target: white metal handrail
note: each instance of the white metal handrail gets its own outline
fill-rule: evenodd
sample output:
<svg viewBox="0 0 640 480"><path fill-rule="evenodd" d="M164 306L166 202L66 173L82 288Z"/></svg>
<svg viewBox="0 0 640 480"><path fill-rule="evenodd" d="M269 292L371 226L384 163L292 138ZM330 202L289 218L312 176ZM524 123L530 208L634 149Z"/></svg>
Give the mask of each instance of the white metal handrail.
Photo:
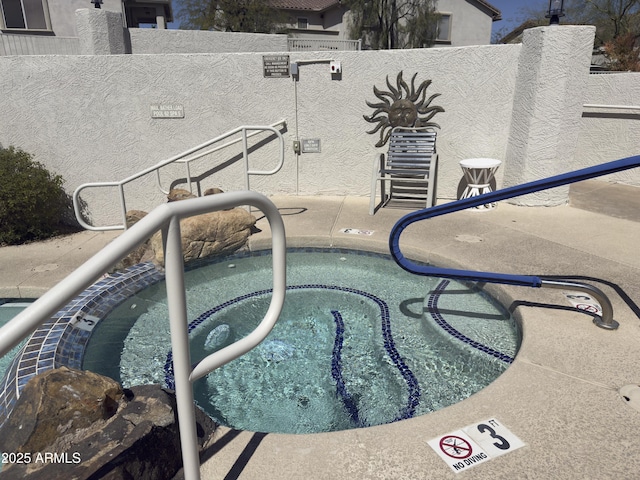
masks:
<svg viewBox="0 0 640 480"><path fill-rule="evenodd" d="M267 126L241 126L201 144L145 169L120 181L108 182L94 182L82 184L76 188L73 194L73 203L75 215L78 222L85 229L95 231L126 230L126 203L124 193L124 186L128 183L155 171L159 188L165 194L170 193L162 189L160 178L160 169L170 164L177 163L185 163L187 182L191 191L192 186L190 168L190 163L204 156L239 142L243 141L243 154L245 169L245 189L249 191L249 175L273 175L281 169L284 163L284 140L281 133L275 127L286 124L286 120L282 119L278 122ZM88 188L102 188L105 187L118 187L123 225L97 226L89 225L84 220L81 209L80 192ZM249 164L247 139L264 131L271 131L276 135L279 141L280 156L276 167L268 171L250 170ZM190 157L191 155L214 144L224 140L238 133L243 135L239 138Z"/></svg>
<svg viewBox="0 0 640 480"><path fill-rule="evenodd" d="M586 108L591 108L612 109L635 110L640 110L640 106L636 105L619 105L599 104L584 104L583 107Z"/></svg>
<svg viewBox="0 0 640 480"><path fill-rule="evenodd" d="M165 258L165 274L170 324L178 418L185 479L198 480L200 476L192 382L247 352L259 344L271 331L281 312L286 292L286 239L283 221L275 205L266 197L256 192L240 191L163 204L159 206L113 241L0 329L0 358L80 293L96 281L116 263L157 231L162 230ZM269 307L262 321L248 336L208 356L192 368L190 357L184 276L184 267L180 231L180 220L191 216L234 207L240 205L249 205L260 209L269 222L272 235L273 292Z"/></svg>

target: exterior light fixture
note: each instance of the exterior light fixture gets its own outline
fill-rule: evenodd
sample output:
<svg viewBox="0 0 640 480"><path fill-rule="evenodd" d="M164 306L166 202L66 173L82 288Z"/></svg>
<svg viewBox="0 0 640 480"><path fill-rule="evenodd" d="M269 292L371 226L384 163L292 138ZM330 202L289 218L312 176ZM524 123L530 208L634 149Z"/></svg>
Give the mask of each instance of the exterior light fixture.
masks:
<svg viewBox="0 0 640 480"><path fill-rule="evenodd" d="M564 9L564 0L549 0L549 6L547 14L545 17L550 19L549 25L557 25L560 23L559 18L565 16Z"/></svg>
<svg viewBox="0 0 640 480"><path fill-rule="evenodd" d="M91 0L91 3L94 4L94 7L99 9L101 8L101 4L103 4L103 0Z"/></svg>

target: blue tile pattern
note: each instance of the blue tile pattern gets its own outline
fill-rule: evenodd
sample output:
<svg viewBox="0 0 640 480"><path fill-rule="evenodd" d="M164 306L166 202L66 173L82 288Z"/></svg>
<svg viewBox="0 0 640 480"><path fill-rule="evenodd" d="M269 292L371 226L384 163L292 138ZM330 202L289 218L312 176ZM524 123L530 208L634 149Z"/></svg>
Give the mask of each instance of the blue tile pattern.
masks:
<svg viewBox="0 0 640 480"><path fill-rule="evenodd" d="M355 426L360 427L365 426L361 420L356 402L348 392L342 374L342 360L341 356L344 339L344 322L340 312L333 310L332 313L336 327L336 331L332 356L332 377L336 383L337 395L341 400L351 419Z"/></svg>
<svg viewBox="0 0 640 480"><path fill-rule="evenodd" d="M84 291L62 309L40 326L31 336L25 345L15 357L0 384L0 426L4 423L20 395L21 390L32 377L51 369L66 366L72 368L81 368L84 351L91 335L92 327L118 305L135 293L162 279L164 275L151 262L133 266L124 271L112 274L100 280Z"/></svg>
<svg viewBox="0 0 640 480"><path fill-rule="evenodd" d="M391 321L388 306L386 302L372 294L353 288L332 285L310 284L288 286L286 290L315 289L325 289L356 294L374 301L380 309L382 335L384 343L384 348L405 381L408 389L408 398L406 404L401 411L392 421L396 421L413 417L416 409L420 402L420 388L416 377L406 364L396 348L391 331ZM221 310L242 301L259 296L270 294L272 290L266 289L236 297L204 312L188 325L189 334L212 315ZM175 389L175 385L172 354L171 350L167 355L164 367L165 373L165 383L168 388Z"/></svg>
<svg viewBox="0 0 640 480"><path fill-rule="evenodd" d="M511 364L514 359L507 355L483 344L467 337L450 325L443 317L438 308L438 300L440 296L451 282L448 280L442 280L428 298L428 310L437 324L453 337L474 348L498 359L506 363Z"/></svg>

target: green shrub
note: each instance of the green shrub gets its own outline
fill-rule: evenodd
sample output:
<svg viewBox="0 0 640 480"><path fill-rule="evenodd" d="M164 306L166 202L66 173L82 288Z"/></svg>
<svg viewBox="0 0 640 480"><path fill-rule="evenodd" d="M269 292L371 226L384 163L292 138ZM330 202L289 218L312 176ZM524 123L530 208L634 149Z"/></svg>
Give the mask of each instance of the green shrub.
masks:
<svg viewBox="0 0 640 480"><path fill-rule="evenodd" d="M31 155L15 147L0 148L0 244L16 244L48 238L60 234L65 228L62 221L68 211L69 199L63 187L63 178L59 175L53 175L41 164L33 160Z"/></svg>

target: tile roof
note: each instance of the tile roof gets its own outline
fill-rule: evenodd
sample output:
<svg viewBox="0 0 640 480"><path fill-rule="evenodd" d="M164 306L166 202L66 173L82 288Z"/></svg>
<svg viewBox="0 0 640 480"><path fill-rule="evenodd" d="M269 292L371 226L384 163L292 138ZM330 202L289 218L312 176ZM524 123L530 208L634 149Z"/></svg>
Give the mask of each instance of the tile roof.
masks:
<svg viewBox="0 0 640 480"><path fill-rule="evenodd" d="M485 0L476 0L476 2L484 6L493 12L493 16L492 14L493 21L502 20L501 13L501 11L487 1Z"/></svg>
<svg viewBox="0 0 640 480"><path fill-rule="evenodd" d="M272 6L279 9L288 10L300 10L319 11L323 11L333 6L340 4L340 0L270 0L271 7Z"/></svg>

